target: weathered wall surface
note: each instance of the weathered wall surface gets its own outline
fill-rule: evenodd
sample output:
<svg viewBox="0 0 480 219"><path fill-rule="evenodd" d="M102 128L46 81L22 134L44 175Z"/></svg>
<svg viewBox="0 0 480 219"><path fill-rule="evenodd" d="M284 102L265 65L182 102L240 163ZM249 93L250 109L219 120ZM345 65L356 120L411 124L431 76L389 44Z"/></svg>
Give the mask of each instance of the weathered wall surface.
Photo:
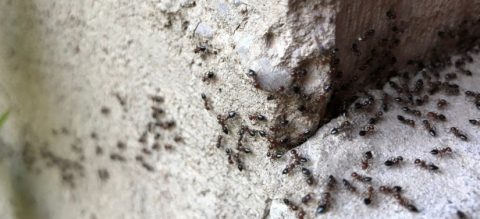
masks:
<svg viewBox="0 0 480 219"><path fill-rule="evenodd" d="M335 45L336 17L340 4L335 1L84 1L79 2L23 1L6 1L0 1L0 112L10 108L10 116L1 131L0 210L13 218L277 218L294 216L281 201L286 196L297 202L306 192L321 194L326 176L347 177L365 149L375 150L375 156L382 160L395 150L383 146L387 140L412 149L404 155L412 156L421 149L413 145L424 140L423 135L404 141L412 131L398 126L393 119L385 119L385 130L365 142L357 138L352 139L327 134L340 118L314 133L331 94L330 55ZM432 181L429 174L415 175L411 172L396 171L393 177L381 168L367 173L377 177L375 183L394 182L405 176L401 183L407 190L408 197L415 200L425 217L451 214L457 208L473 215L480 210L472 204L478 201L478 174L470 168L478 165L477 152L473 147L479 132L471 131L472 143L458 145L460 158L441 166L447 174L439 176L440 181ZM372 209L365 207L343 191L338 196L328 216L411 216L392 201L377 201ZM310 160L305 166L313 171L313 184L308 186L298 170L287 176L281 173L290 159L290 154L279 157L292 146L307 139L312 135L311 139L297 149ZM315 196L313 203L304 207L308 217L313 217L319 197ZM409 181L408 176L417 178L426 188L414 189L415 181ZM423 194L434 192L453 198L445 200ZM452 113L472 114L471 109L456 108ZM458 142L446 134L442 142ZM474 90L474 81L465 80L466 85ZM354 121L361 121L364 115L354 115ZM224 129L218 122L218 116L225 121ZM444 212L449 200L454 203ZM218 136L224 137L217 148ZM235 111L235 116L228 117L229 111ZM461 166L467 166L463 171L455 171ZM256 76L248 75L252 69ZM465 190L452 189L464 186Z"/></svg>

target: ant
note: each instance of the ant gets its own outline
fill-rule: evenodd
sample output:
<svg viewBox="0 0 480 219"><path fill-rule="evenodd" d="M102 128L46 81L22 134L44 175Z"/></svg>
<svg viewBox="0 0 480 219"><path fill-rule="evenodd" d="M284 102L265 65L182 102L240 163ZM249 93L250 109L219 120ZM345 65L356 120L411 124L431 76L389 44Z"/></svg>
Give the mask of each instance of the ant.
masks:
<svg viewBox="0 0 480 219"><path fill-rule="evenodd" d="M227 155L228 161L229 164L233 164L234 162L231 149L227 148L225 151Z"/></svg>
<svg viewBox="0 0 480 219"><path fill-rule="evenodd" d="M421 112L419 110L415 110L411 109L408 107L402 107L402 110L407 113L410 114L412 114L418 117L421 117Z"/></svg>
<svg viewBox="0 0 480 219"><path fill-rule="evenodd" d="M459 210L457 210L456 214L459 219L467 219L467 215L463 212Z"/></svg>
<svg viewBox="0 0 480 219"><path fill-rule="evenodd" d="M355 172L352 172L351 175L353 178L361 182L368 183L372 181L372 178L367 176L363 176Z"/></svg>
<svg viewBox="0 0 480 219"><path fill-rule="evenodd" d="M385 165L387 166L391 166L398 165L403 161L403 157L401 156L396 156L398 157L393 157L384 162Z"/></svg>
<svg viewBox="0 0 480 219"><path fill-rule="evenodd" d="M355 193L357 191L356 187L353 186L348 180L344 179L342 181L345 188L349 191L353 193Z"/></svg>
<svg viewBox="0 0 480 219"><path fill-rule="evenodd" d="M422 122L425 128L426 129L427 129L430 135L434 137L436 136L436 132L434 128L430 123L428 120L423 120Z"/></svg>
<svg viewBox="0 0 480 219"><path fill-rule="evenodd" d="M359 131L359 135L361 136L365 136L370 133L370 134L374 132L374 125L370 124L364 127L363 128L363 129Z"/></svg>
<svg viewBox="0 0 480 219"><path fill-rule="evenodd" d="M328 178L326 188L327 186L327 191L330 192L332 192L335 188L337 182L335 178L331 175Z"/></svg>
<svg viewBox="0 0 480 219"><path fill-rule="evenodd" d="M289 199L285 198L283 200L284 204L288 206L291 210L295 211L298 210L298 206L291 202Z"/></svg>
<svg viewBox="0 0 480 219"><path fill-rule="evenodd" d="M297 215L298 219L304 219L304 217L306 214L306 212L302 209L304 208L300 208L300 209Z"/></svg>
<svg viewBox="0 0 480 219"><path fill-rule="evenodd" d="M478 98L480 97L480 93L471 91L466 90L468 91L465 91L465 95L468 97L473 97Z"/></svg>
<svg viewBox="0 0 480 219"><path fill-rule="evenodd" d="M229 131L225 124L228 117L227 118L223 118L221 115L217 115L217 122L221 125L222 129L222 130L225 134L229 134Z"/></svg>
<svg viewBox="0 0 480 219"><path fill-rule="evenodd" d="M343 122L342 122L340 126L332 129L330 132L331 134L335 135L339 133L341 131L343 131L351 127L351 123L349 121L345 121Z"/></svg>
<svg viewBox="0 0 480 219"><path fill-rule="evenodd" d="M158 118L166 112L162 109L163 108L153 106L151 108L153 112L152 113L152 117L155 119L160 119Z"/></svg>
<svg viewBox="0 0 480 219"><path fill-rule="evenodd" d="M446 117L442 114L438 114L434 112L428 112L427 114L427 118L428 117L436 121L442 121L442 122L446 121Z"/></svg>
<svg viewBox="0 0 480 219"><path fill-rule="evenodd" d="M236 112L234 111L229 111L227 117L229 119L234 118L236 116Z"/></svg>
<svg viewBox="0 0 480 219"><path fill-rule="evenodd" d="M382 102L381 107L384 112L386 112L390 109L388 107L389 105L389 95L385 93L384 93L382 98Z"/></svg>
<svg viewBox="0 0 480 219"><path fill-rule="evenodd" d="M314 176L309 175L306 180L306 183L309 185L313 185L315 182L314 178L312 177Z"/></svg>
<svg viewBox="0 0 480 219"><path fill-rule="evenodd" d="M250 69L249 70L247 73L247 76L253 78L254 82L254 87L258 89L259 88L261 87L257 77L257 73L254 70Z"/></svg>
<svg viewBox="0 0 480 219"><path fill-rule="evenodd" d="M434 155L444 156L445 155L450 154L452 153L452 149L449 147L444 147L446 148L442 148L438 149L436 148L430 151L431 154Z"/></svg>
<svg viewBox="0 0 480 219"><path fill-rule="evenodd" d="M417 158L416 160L415 158L414 164L422 168L430 170L435 171L439 169L440 168L432 163L428 164L426 162L422 160Z"/></svg>
<svg viewBox="0 0 480 219"><path fill-rule="evenodd" d="M419 93L423 90L424 86L423 80L422 79L418 79L415 83L415 85L413 91L415 93Z"/></svg>
<svg viewBox="0 0 480 219"><path fill-rule="evenodd" d="M459 95L460 91L459 90L459 86L457 84L453 84L446 82L444 82L441 84L443 88L444 88L447 95L452 95L454 96Z"/></svg>
<svg viewBox="0 0 480 219"><path fill-rule="evenodd" d="M217 147L218 148L222 147L222 144L223 136L219 135L217 138L216 148Z"/></svg>
<svg viewBox="0 0 480 219"><path fill-rule="evenodd" d="M153 95L155 96L151 96L150 99L155 102L158 103L163 103L165 101L164 97Z"/></svg>
<svg viewBox="0 0 480 219"><path fill-rule="evenodd" d="M194 52L195 53L207 53L209 51L207 47L202 45L199 45L195 47Z"/></svg>
<svg viewBox="0 0 480 219"><path fill-rule="evenodd" d="M256 114L258 115L249 115L249 119L252 120L262 121L266 121L267 120L265 116L260 114Z"/></svg>
<svg viewBox="0 0 480 219"><path fill-rule="evenodd" d="M406 124L412 127L415 127L415 122L413 120L407 119L404 117L400 115L397 115L397 118L401 123Z"/></svg>
<svg viewBox="0 0 480 219"><path fill-rule="evenodd" d="M323 196L316 210L316 214L321 214L327 212L329 207L330 207L331 203L330 204L331 195L330 193L335 189L337 182L335 178L331 175L328 178L326 186L326 192L323 193Z"/></svg>
<svg viewBox="0 0 480 219"><path fill-rule="evenodd" d="M308 161L307 159L297 154L299 153L294 149L290 151L292 152L291 153L293 157L293 158L292 162L286 166L286 167L282 172L282 174L287 174L292 170L298 165L302 165ZM302 173L307 176L309 176L310 175L310 171L308 169L304 168L302 168ZM280 158L281 156L281 154L277 154L276 157L276 158ZM280 155L280 157L278 156Z"/></svg>
<svg viewBox="0 0 480 219"><path fill-rule="evenodd" d="M414 212L418 212L418 211L417 207L410 203L411 202L401 196L401 194L397 194L399 193L393 195L393 197L398 201L400 205L408 209L409 211Z"/></svg>
<svg viewBox="0 0 480 219"><path fill-rule="evenodd" d="M312 198L311 194L306 194L308 195L303 196L301 200L301 201L303 204L307 204Z"/></svg>
<svg viewBox="0 0 480 219"><path fill-rule="evenodd" d="M453 73L449 73L445 75L445 80L450 80L448 81L453 80L457 78L457 74Z"/></svg>
<svg viewBox="0 0 480 219"><path fill-rule="evenodd" d="M371 186L370 185L367 189L367 195L366 195L367 197L363 200L365 205L370 205L372 201L374 193L374 188Z"/></svg>
<svg viewBox="0 0 480 219"><path fill-rule="evenodd" d="M402 187L398 186L388 187L390 186L380 186L379 189L379 191L385 194L397 194L401 192L402 191Z"/></svg>
<svg viewBox="0 0 480 219"><path fill-rule="evenodd" d="M455 127L451 127L450 129L450 133L451 132L458 138L459 138L464 141L468 141L468 140L467 136L463 133L457 128Z"/></svg>
<svg viewBox="0 0 480 219"><path fill-rule="evenodd" d="M366 151L368 152L365 152L362 159L361 164L363 170L367 169L369 166L369 159L370 161L373 157L373 155L371 151Z"/></svg>
<svg viewBox="0 0 480 219"><path fill-rule="evenodd" d="M428 95L424 95L422 98L416 99L415 98L415 103L417 106L421 106L429 101L429 97Z"/></svg>
<svg viewBox="0 0 480 219"><path fill-rule="evenodd" d="M329 208L331 204L331 196L329 192L325 192L324 194L323 192L323 196L321 200L319 205L318 205L316 210L316 214L322 214L328 211Z"/></svg>
<svg viewBox="0 0 480 219"><path fill-rule="evenodd" d="M201 93L201 97L204 103L204 107L206 110L210 110L211 108L208 102L207 97L205 93Z"/></svg>
<svg viewBox="0 0 480 219"><path fill-rule="evenodd" d="M467 76L472 76L473 75L471 71L470 70L460 69L460 73L461 73Z"/></svg>
<svg viewBox="0 0 480 219"><path fill-rule="evenodd" d="M214 80L215 78L215 74L211 71L207 72L202 78L203 83L204 82Z"/></svg>
<svg viewBox="0 0 480 219"><path fill-rule="evenodd" d="M243 162L241 161L238 153L237 152L234 156L234 158L237 163L237 167L239 171L242 171L244 169Z"/></svg>
<svg viewBox="0 0 480 219"><path fill-rule="evenodd" d="M472 119L470 119L469 122L470 124L475 125L480 125L480 120L476 119L478 120Z"/></svg>
<svg viewBox="0 0 480 219"><path fill-rule="evenodd" d="M444 99L440 99L439 101L438 99L437 106L439 109L444 109L448 104L448 102Z"/></svg>
<svg viewBox="0 0 480 219"><path fill-rule="evenodd" d="M401 205L409 210L413 212L418 212L418 209L412 204L407 200L401 196L402 187L398 186L391 187L385 186L380 186L379 189L380 192L387 195L393 195L393 196L399 203Z"/></svg>

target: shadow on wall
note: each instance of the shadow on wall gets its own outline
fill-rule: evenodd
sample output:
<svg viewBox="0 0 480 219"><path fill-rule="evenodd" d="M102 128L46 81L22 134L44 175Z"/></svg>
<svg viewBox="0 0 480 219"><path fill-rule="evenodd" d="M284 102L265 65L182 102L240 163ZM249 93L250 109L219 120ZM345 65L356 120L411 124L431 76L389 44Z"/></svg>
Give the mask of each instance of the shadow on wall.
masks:
<svg viewBox="0 0 480 219"><path fill-rule="evenodd" d="M2 53L0 65L1 73L0 77L1 95L1 103L8 106L1 106L0 110L10 109L6 112L0 112L0 151L9 151L12 156L2 156L8 159L0 159L0 185L6 193L5 200L10 200L3 203L12 203L12 206L4 206L4 210L10 208L13 214L9 217L20 219L29 219L40 218L38 200L34 199L36 191L39 186L27 170L22 155L23 139L14 139L15 145L9 145L1 136L6 136L6 128L22 127L29 124L23 122L30 120L38 108L37 106L47 94L34 91L36 86L42 83L41 68L36 68L30 63L41 58L41 52L37 51L39 40L33 40L38 37L38 21L35 17L35 6L32 0L5 1L0 17L2 21L0 25L0 49ZM22 132L19 130L7 130L10 132Z"/></svg>

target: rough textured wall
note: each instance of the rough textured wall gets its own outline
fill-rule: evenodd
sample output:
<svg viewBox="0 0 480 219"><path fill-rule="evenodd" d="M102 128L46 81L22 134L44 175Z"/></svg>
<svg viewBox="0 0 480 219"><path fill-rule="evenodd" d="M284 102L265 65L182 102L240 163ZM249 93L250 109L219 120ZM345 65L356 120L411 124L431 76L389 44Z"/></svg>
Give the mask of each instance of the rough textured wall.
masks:
<svg viewBox="0 0 480 219"><path fill-rule="evenodd" d="M331 50L335 45L335 19L339 6L337 1L89 1L74 2L61 1L0 1L0 82L2 110L10 108L11 114L1 132L1 193L1 210L14 218L277 218L294 216L281 201L287 196L297 203L300 196L309 192L321 194L327 174L334 174L339 180L358 163L367 143L378 150L374 154L382 160L390 155L392 148L382 147L386 136L397 136L392 142L398 145L413 131L398 128L365 142L327 134L337 119L318 132L314 132L331 92L328 63L332 61ZM418 180L431 189L413 190L415 181L400 181L408 189L407 195L416 201L424 217L451 214L456 207L474 215L479 210L470 204L478 200L475 171L463 171L447 186L433 181L428 174ZM356 202L342 190L328 216L411 216L391 200L377 204L371 209ZM302 177L298 168L288 176L281 173L291 158L291 152L282 155L292 146L312 135L312 139L298 148L299 153L310 160L304 166L312 171L313 178ZM449 202L443 199L437 205L428 202L432 191L466 201L443 212L439 210ZM460 151L465 161L457 161L450 170L462 166L475 167L477 151L461 144ZM394 181L405 173L399 171L392 178L380 168L370 173L378 177L378 183ZM314 201L304 209L311 218L321 197L314 196ZM454 192L463 182L468 183L468 191ZM442 175L442 183L456 175ZM386 119L385 124L396 124L394 119ZM453 138L444 137L446 142L455 142ZM414 147L406 156L418 152ZM224 136L218 145L218 136Z"/></svg>

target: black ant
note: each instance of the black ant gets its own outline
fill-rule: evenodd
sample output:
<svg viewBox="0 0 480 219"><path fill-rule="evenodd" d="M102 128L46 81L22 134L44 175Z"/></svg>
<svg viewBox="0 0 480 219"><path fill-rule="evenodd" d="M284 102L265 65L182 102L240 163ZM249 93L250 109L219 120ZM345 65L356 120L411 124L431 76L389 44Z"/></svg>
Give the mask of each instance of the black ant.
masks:
<svg viewBox="0 0 480 219"><path fill-rule="evenodd" d="M220 115L217 115L217 122L221 125L222 129L222 130L225 134L229 134L229 131L227 127L226 126L226 120L228 120Z"/></svg>
<svg viewBox="0 0 480 219"><path fill-rule="evenodd" d="M214 80L215 78L215 74L211 71L207 72L202 78L203 83L204 82Z"/></svg>
<svg viewBox="0 0 480 219"><path fill-rule="evenodd" d="M401 192L402 192L402 187L398 186L388 187L390 186L380 186L379 189L379 191L385 194L397 194Z"/></svg>
<svg viewBox="0 0 480 219"><path fill-rule="evenodd" d="M370 124L366 126L361 130L359 131L359 135L361 136L365 136L370 133L370 134L373 133L375 128L374 129L374 125Z"/></svg>
<svg viewBox="0 0 480 219"><path fill-rule="evenodd" d="M439 169L440 168L432 163L428 164L426 162L422 160L417 158L416 160L415 158L414 164L422 168L430 170L435 171Z"/></svg>
<svg viewBox="0 0 480 219"><path fill-rule="evenodd" d="M409 210L413 212L418 212L418 209L412 204L409 201L402 197L400 193L401 193L402 189L400 186L389 187L387 186L380 186L379 189L379 191L387 195L392 195L399 203L401 205Z"/></svg>
<svg viewBox="0 0 480 219"><path fill-rule="evenodd" d="M448 102L444 99L440 99L439 101L438 99L437 106L439 109L444 109L448 104Z"/></svg>
<svg viewBox="0 0 480 219"><path fill-rule="evenodd" d="M257 73L254 70L250 69L249 70L247 74L247 76L253 78L254 82L254 87L258 89L259 88L261 87L257 77Z"/></svg>
<svg viewBox="0 0 480 219"><path fill-rule="evenodd" d="M363 199L365 205L370 205L372 201L374 193L374 188L371 186L370 185L367 189L367 194L365 199L364 197L364 201Z"/></svg>
<svg viewBox="0 0 480 219"><path fill-rule="evenodd" d="M418 212L418 211L417 207L412 204L406 199L399 194L398 193L393 195L393 197L398 201L400 205L408 209L409 211L414 212Z"/></svg>
<svg viewBox="0 0 480 219"><path fill-rule="evenodd" d="M389 95L385 93L384 93L382 98L382 102L381 107L384 112L386 112L390 109L388 107L389 105Z"/></svg>
<svg viewBox="0 0 480 219"><path fill-rule="evenodd" d="M351 175L354 179L359 181L361 182L368 183L372 181L372 178L367 176L363 176L355 172L352 172Z"/></svg>
<svg viewBox="0 0 480 219"><path fill-rule="evenodd" d="M325 192L324 194L323 192L323 196L316 210L316 214L322 214L328 211L329 208L331 204L331 196L329 192Z"/></svg>
<svg viewBox="0 0 480 219"><path fill-rule="evenodd" d="M459 90L459 86L456 84L449 83L447 82L443 82L441 85L444 89L447 95L451 95L454 96L459 95L460 91Z"/></svg>
<svg viewBox="0 0 480 219"><path fill-rule="evenodd" d="M406 113L414 115L418 117L421 117L421 112L418 110L411 109L408 107L402 107L402 110Z"/></svg>
<svg viewBox="0 0 480 219"><path fill-rule="evenodd" d="M308 185L312 185L316 182L315 181L312 175L309 175L306 180L306 182Z"/></svg>
<svg viewBox="0 0 480 219"><path fill-rule="evenodd" d="M446 117L442 114L438 114L434 112L428 112L427 114L427 118L428 117L436 121L442 121L442 122L446 121Z"/></svg>
<svg viewBox="0 0 480 219"><path fill-rule="evenodd" d="M467 76L472 76L473 75L471 71L469 70L464 69L460 69L460 73L461 73Z"/></svg>
<svg viewBox="0 0 480 219"><path fill-rule="evenodd" d="M450 133L451 132L458 138L459 138L464 141L468 141L468 140L467 136L463 133L457 128L455 127L451 127L450 129Z"/></svg>
<svg viewBox="0 0 480 219"><path fill-rule="evenodd" d="M209 51L207 47L202 45L198 45L200 46L196 46L194 50L194 53L207 53Z"/></svg>
<svg viewBox="0 0 480 219"><path fill-rule="evenodd" d="M415 93L419 93L423 90L424 86L423 80L422 79L418 79L415 83L415 85L413 91Z"/></svg>
<svg viewBox="0 0 480 219"><path fill-rule="evenodd" d="M470 119L469 122L470 124L475 125L480 125L480 120Z"/></svg>
<svg viewBox="0 0 480 219"><path fill-rule="evenodd" d="M298 213L297 214L298 219L304 219L304 217L306 214L304 210L302 209L304 208L300 208Z"/></svg>
<svg viewBox="0 0 480 219"><path fill-rule="evenodd" d="M445 75L445 80L452 80L457 79L457 74L453 73L449 73Z"/></svg>
<svg viewBox="0 0 480 219"><path fill-rule="evenodd" d="M370 161L373 157L373 155L371 151L366 151L368 152L365 152L361 162L362 169L366 170L369 166L369 159Z"/></svg>
<svg viewBox="0 0 480 219"><path fill-rule="evenodd" d="M288 206L291 210L296 211L300 208L288 199L286 198L283 199L284 204Z"/></svg>
<svg viewBox="0 0 480 219"><path fill-rule="evenodd" d="M328 178L326 186L326 191L327 192L323 193L323 196L316 210L316 214L321 214L327 212L331 204L330 202L331 196L330 192L331 193L335 189L337 182L335 178L331 175Z"/></svg>
<svg viewBox="0 0 480 219"><path fill-rule="evenodd" d="M456 214L459 219L467 219L467 215L463 212L459 210L457 210Z"/></svg>
<svg viewBox="0 0 480 219"><path fill-rule="evenodd" d="M340 126L332 129L330 132L331 134L335 135L339 133L341 131L343 131L351 127L351 123L349 121L345 121L343 122L342 122Z"/></svg>
<svg viewBox="0 0 480 219"><path fill-rule="evenodd" d="M121 155L116 153L112 153L111 155L110 153L110 159L115 161L119 161L123 162L126 161L125 157L124 157Z"/></svg>
<svg viewBox="0 0 480 219"><path fill-rule="evenodd" d="M230 164L234 164L233 155L231 149L227 148L225 151L227 155L229 165Z"/></svg>
<svg viewBox="0 0 480 219"><path fill-rule="evenodd" d="M229 111L227 115L227 118L230 119L235 117L236 116L236 112L234 111Z"/></svg>
<svg viewBox="0 0 480 219"><path fill-rule="evenodd" d="M344 179L342 181L345 188L349 191L353 193L355 193L357 191L356 187L353 186L348 180Z"/></svg>
<svg viewBox="0 0 480 219"><path fill-rule="evenodd" d="M164 97L155 95L153 96L151 96L150 99L154 102L159 103L163 103L165 101Z"/></svg>
<svg viewBox="0 0 480 219"><path fill-rule="evenodd" d="M306 194L308 195L303 196L301 200L301 201L303 204L307 204L312 198L311 194Z"/></svg>
<svg viewBox="0 0 480 219"><path fill-rule="evenodd" d="M428 95L424 95L422 98L416 99L415 98L415 103L417 106L421 106L429 101L429 97Z"/></svg>
<svg viewBox="0 0 480 219"><path fill-rule="evenodd" d="M428 120L423 120L422 122L423 124L425 129L427 129L430 135L435 137L436 136L436 132L434 128L430 123Z"/></svg>
<svg viewBox="0 0 480 219"><path fill-rule="evenodd" d="M288 164L284 170L283 169L282 174L287 174L292 170L298 165L302 165L308 161L307 159L299 155L297 151L294 149L290 151L293 157L293 159L290 164ZM309 176L310 175L310 171L308 169L304 168L302 168L302 173L307 176ZM279 158L281 157L281 154L277 154L277 158ZM280 155L280 157L278 157L279 155Z"/></svg>
<svg viewBox="0 0 480 219"><path fill-rule="evenodd" d="M217 147L218 148L222 147L222 144L223 136L219 135L217 138L216 148Z"/></svg>
<svg viewBox="0 0 480 219"><path fill-rule="evenodd" d="M396 156L398 157L393 157L384 162L385 165L387 166L391 166L398 165L403 161L403 157L401 156Z"/></svg>
<svg viewBox="0 0 480 219"><path fill-rule="evenodd" d="M237 167L239 171L242 171L244 168L243 162L240 160L240 157L238 153L236 153L235 155L234 153L234 158L237 164Z"/></svg>
<svg viewBox="0 0 480 219"><path fill-rule="evenodd" d="M210 110L211 108L208 102L206 94L202 93L201 96L202 99L204 103L204 107L206 110Z"/></svg>
<svg viewBox="0 0 480 219"><path fill-rule="evenodd" d="M438 149L436 148L430 151L431 154L434 155L444 156L445 155L450 154L452 153L452 149L449 147L444 147L446 148L442 148Z"/></svg>
<svg viewBox="0 0 480 219"><path fill-rule="evenodd" d="M415 122L413 120L407 119L404 117L400 115L397 115L397 118L401 123L406 124L412 127L415 127Z"/></svg>
<svg viewBox="0 0 480 219"><path fill-rule="evenodd" d="M251 120L258 121L265 121L267 120L266 117L260 114L256 114L258 115L249 115L249 117L247 117Z"/></svg>

